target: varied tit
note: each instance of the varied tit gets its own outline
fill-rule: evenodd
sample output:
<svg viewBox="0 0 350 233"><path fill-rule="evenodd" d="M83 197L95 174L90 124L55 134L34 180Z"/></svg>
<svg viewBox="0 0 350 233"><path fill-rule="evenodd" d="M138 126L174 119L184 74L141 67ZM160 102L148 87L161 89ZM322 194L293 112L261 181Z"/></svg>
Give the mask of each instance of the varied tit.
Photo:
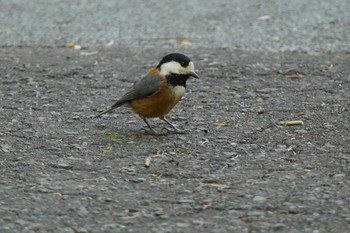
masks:
<svg viewBox="0 0 350 233"><path fill-rule="evenodd" d="M166 116L170 111L181 99L185 95L186 82L190 77L199 78L195 71L193 62L185 55L178 53L174 53L164 56L158 65L149 71L149 73L131 87L113 106L97 115L96 117L98 117L113 110L118 107L124 105L128 106L143 119L151 131L155 132L147 121L147 118L154 118L158 117L172 127L175 131L179 131L176 127L167 120Z"/></svg>

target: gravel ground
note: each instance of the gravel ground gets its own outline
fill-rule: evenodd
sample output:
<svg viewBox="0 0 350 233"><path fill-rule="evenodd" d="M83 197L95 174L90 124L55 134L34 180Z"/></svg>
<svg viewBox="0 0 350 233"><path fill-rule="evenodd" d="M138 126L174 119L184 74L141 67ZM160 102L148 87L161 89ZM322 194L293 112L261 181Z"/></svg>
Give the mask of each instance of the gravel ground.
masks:
<svg viewBox="0 0 350 233"><path fill-rule="evenodd" d="M97 109L109 107L135 81L169 51L162 49L127 49L123 47L92 47L76 50L59 47L48 48L34 47L8 47L0 49L0 155L0 232L65 232L69 233L104 232L278 232L350 232L350 226L350 139L349 112L350 108L349 53L319 54L250 52L227 49L182 49L194 61L201 79L188 81L188 94L171 113L169 119L185 130L185 134L171 134L160 136L144 134L143 122L126 108L120 108L111 114L95 119ZM288 120L302 121L303 125L287 126L278 123ZM164 125L157 119L151 122L159 132ZM145 160L151 163L145 167Z"/></svg>
<svg viewBox="0 0 350 233"><path fill-rule="evenodd" d="M213 1L191 0L146 0L109 0L97 1L75 0L2 0L0 4L0 45L64 45L71 42L85 46L108 43L112 41L119 47L148 48L162 47L172 48L183 41L191 43L192 47L201 48L228 48L249 50L278 51L303 51L350 52L350 0L271 0L267 1L255 0L221 0Z"/></svg>

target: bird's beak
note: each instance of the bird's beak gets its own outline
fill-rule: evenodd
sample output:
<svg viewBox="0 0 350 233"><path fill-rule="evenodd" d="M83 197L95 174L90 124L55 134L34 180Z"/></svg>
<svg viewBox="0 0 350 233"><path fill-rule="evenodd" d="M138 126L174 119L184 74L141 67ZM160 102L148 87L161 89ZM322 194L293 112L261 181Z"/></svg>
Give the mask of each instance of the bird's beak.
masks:
<svg viewBox="0 0 350 233"><path fill-rule="evenodd" d="M199 79L199 77L196 72L193 71L189 73L189 76L191 76L195 78Z"/></svg>

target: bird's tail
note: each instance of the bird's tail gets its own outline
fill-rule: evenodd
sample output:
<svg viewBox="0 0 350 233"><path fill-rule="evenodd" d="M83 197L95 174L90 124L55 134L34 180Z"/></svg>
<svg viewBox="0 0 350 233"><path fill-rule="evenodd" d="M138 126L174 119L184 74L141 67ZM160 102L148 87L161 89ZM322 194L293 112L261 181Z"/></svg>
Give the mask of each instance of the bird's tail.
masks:
<svg viewBox="0 0 350 233"><path fill-rule="evenodd" d="M126 102L118 102L116 103L108 109L100 113L93 118L97 118L100 117L100 116L110 112L114 110L114 109L119 107L125 103Z"/></svg>

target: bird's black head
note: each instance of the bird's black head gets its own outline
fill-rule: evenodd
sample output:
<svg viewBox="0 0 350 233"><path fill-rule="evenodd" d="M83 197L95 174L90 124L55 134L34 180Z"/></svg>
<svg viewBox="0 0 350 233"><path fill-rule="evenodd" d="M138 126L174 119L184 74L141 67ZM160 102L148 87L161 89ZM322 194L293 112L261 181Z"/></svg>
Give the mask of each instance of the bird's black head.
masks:
<svg viewBox="0 0 350 233"><path fill-rule="evenodd" d="M199 77L194 70L194 65L192 61L186 56L180 53L173 53L167 55L163 57L161 61L157 67L159 74L165 77L171 75L179 77L183 77L186 79L190 77L199 78Z"/></svg>
<svg viewBox="0 0 350 233"><path fill-rule="evenodd" d="M165 56L164 56L160 62L157 67L159 69L163 64L174 61L175 62L179 63L184 68L188 66L191 61L189 57L185 56L184 54L178 53L172 53Z"/></svg>

